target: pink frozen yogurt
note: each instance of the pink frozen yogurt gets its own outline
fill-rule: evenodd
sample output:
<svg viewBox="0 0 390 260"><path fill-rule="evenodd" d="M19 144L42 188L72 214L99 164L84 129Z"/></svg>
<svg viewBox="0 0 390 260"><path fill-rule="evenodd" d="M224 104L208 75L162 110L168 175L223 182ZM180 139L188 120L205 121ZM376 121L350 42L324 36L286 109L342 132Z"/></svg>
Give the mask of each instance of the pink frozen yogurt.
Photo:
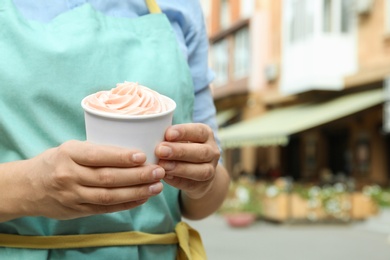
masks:
<svg viewBox="0 0 390 260"><path fill-rule="evenodd" d="M156 146L164 140L164 135L167 128L171 126L176 105L175 101L148 88L137 83L127 82L116 84L116 87L110 90L97 92L85 97L81 102L84 112L86 135L87 141L94 143L118 146L143 151L146 155L147 159L146 163L157 163L158 159L154 152Z"/></svg>
<svg viewBox="0 0 390 260"><path fill-rule="evenodd" d="M157 114L165 112L169 109L167 102L158 92L134 82L125 82L123 83L118 83L115 88L108 91L101 91L87 97L84 101L84 105L92 109L99 111L118 114L129 115L144 115Z"/></svg>

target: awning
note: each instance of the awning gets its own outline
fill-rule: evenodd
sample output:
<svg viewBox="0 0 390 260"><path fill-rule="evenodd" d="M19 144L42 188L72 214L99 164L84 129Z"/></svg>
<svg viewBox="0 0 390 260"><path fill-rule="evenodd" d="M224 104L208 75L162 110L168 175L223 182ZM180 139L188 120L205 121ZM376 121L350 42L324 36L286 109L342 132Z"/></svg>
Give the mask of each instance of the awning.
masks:
<svg viewBox="0 0 390 260"><path fill-rule="evenodd" d="M236 116L238 112L237 111L235 108L231 108L217 113L216 118L218 126L220 126L224 124L235 116Z"/></svg>
<svg viewBox="0 0 390 260"><path fill-rule="evenodd" d="M246 146L258 146L287 145L289 140L290 135L333 121L380 104L385 100L383 89L376 89L338 97L326 102L305 104L272 110L258 117L223 128L219 130L219 137L223 148L234 148Z"/></svg>

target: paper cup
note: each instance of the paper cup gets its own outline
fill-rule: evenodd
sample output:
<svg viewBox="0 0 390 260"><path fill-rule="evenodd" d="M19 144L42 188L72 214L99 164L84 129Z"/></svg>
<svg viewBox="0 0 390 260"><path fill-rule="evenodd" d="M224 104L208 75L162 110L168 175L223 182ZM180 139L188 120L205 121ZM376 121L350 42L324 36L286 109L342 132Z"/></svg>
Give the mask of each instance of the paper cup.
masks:
<svg viewBox="0 0 390 260"><path fill-rule="evenodd" d="M177 104L171 99L163 95L163 97L169 109L163 113L144 115L126 115L104 112L93 109L85 105L85 101L88 97L84 98L81 103L81 105L84 110L87 141L99 144L111 145L123 147L130 149L136 149L145 153L147 157L147 163L157 164L157 159L154 152L157 145L164 140L164 135L167 128L172 124L173 114Z"/></svg>

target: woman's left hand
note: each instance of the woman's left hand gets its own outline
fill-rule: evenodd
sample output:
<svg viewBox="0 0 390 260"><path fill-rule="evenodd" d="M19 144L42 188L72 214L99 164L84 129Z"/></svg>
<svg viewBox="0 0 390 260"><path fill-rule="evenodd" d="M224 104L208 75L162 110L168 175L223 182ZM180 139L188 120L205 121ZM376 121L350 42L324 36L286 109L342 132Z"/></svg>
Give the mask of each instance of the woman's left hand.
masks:
<svg viewBox="0 0 390 260"><path fill-rule="evenodd" d="M201 199L209 190L212 187L220 154L218 146L215 140L212 129L207 125L199 123L189 123L176 125L169 127L165 133L165 141L161 143L157 146L155 151L159 161L159 165L165 169L166 176L164 177L165 182L181 190L191 199Z"/></svg>

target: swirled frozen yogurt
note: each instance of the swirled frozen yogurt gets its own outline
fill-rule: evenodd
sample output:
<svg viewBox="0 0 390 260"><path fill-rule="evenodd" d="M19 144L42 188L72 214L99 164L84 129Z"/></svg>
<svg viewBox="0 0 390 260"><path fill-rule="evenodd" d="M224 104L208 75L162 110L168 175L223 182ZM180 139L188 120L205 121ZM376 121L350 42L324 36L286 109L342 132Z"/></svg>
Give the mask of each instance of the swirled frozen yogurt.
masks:
<svg viewBox="0 0 390 260"><path fill-rule="evenodd" d="M131 149L141 150L146 154L148 163L156 163L157 159L154 154L154 150L157 144L164 140L164 134L166 130L172 123L173 114L176 107L175 102L171 99L137 83L127 82L122 83L118 83L116 87L110 90L97 92L86 97L82 100L81 105L84 109L86 133L87 140L94 143L112 145L125 147Z"/></svg>
<svg viewBox="0 0 390 260"><path fill-rule="evenodd" d="M131 82L125 82L123 83L118 83L115 88L107 91L101 91L87 97L84 101L84 105L92 109L105 112L129 115L142 115L162 113L169 109L169 105L164 97L157 92L137 83Z"/></svg>

